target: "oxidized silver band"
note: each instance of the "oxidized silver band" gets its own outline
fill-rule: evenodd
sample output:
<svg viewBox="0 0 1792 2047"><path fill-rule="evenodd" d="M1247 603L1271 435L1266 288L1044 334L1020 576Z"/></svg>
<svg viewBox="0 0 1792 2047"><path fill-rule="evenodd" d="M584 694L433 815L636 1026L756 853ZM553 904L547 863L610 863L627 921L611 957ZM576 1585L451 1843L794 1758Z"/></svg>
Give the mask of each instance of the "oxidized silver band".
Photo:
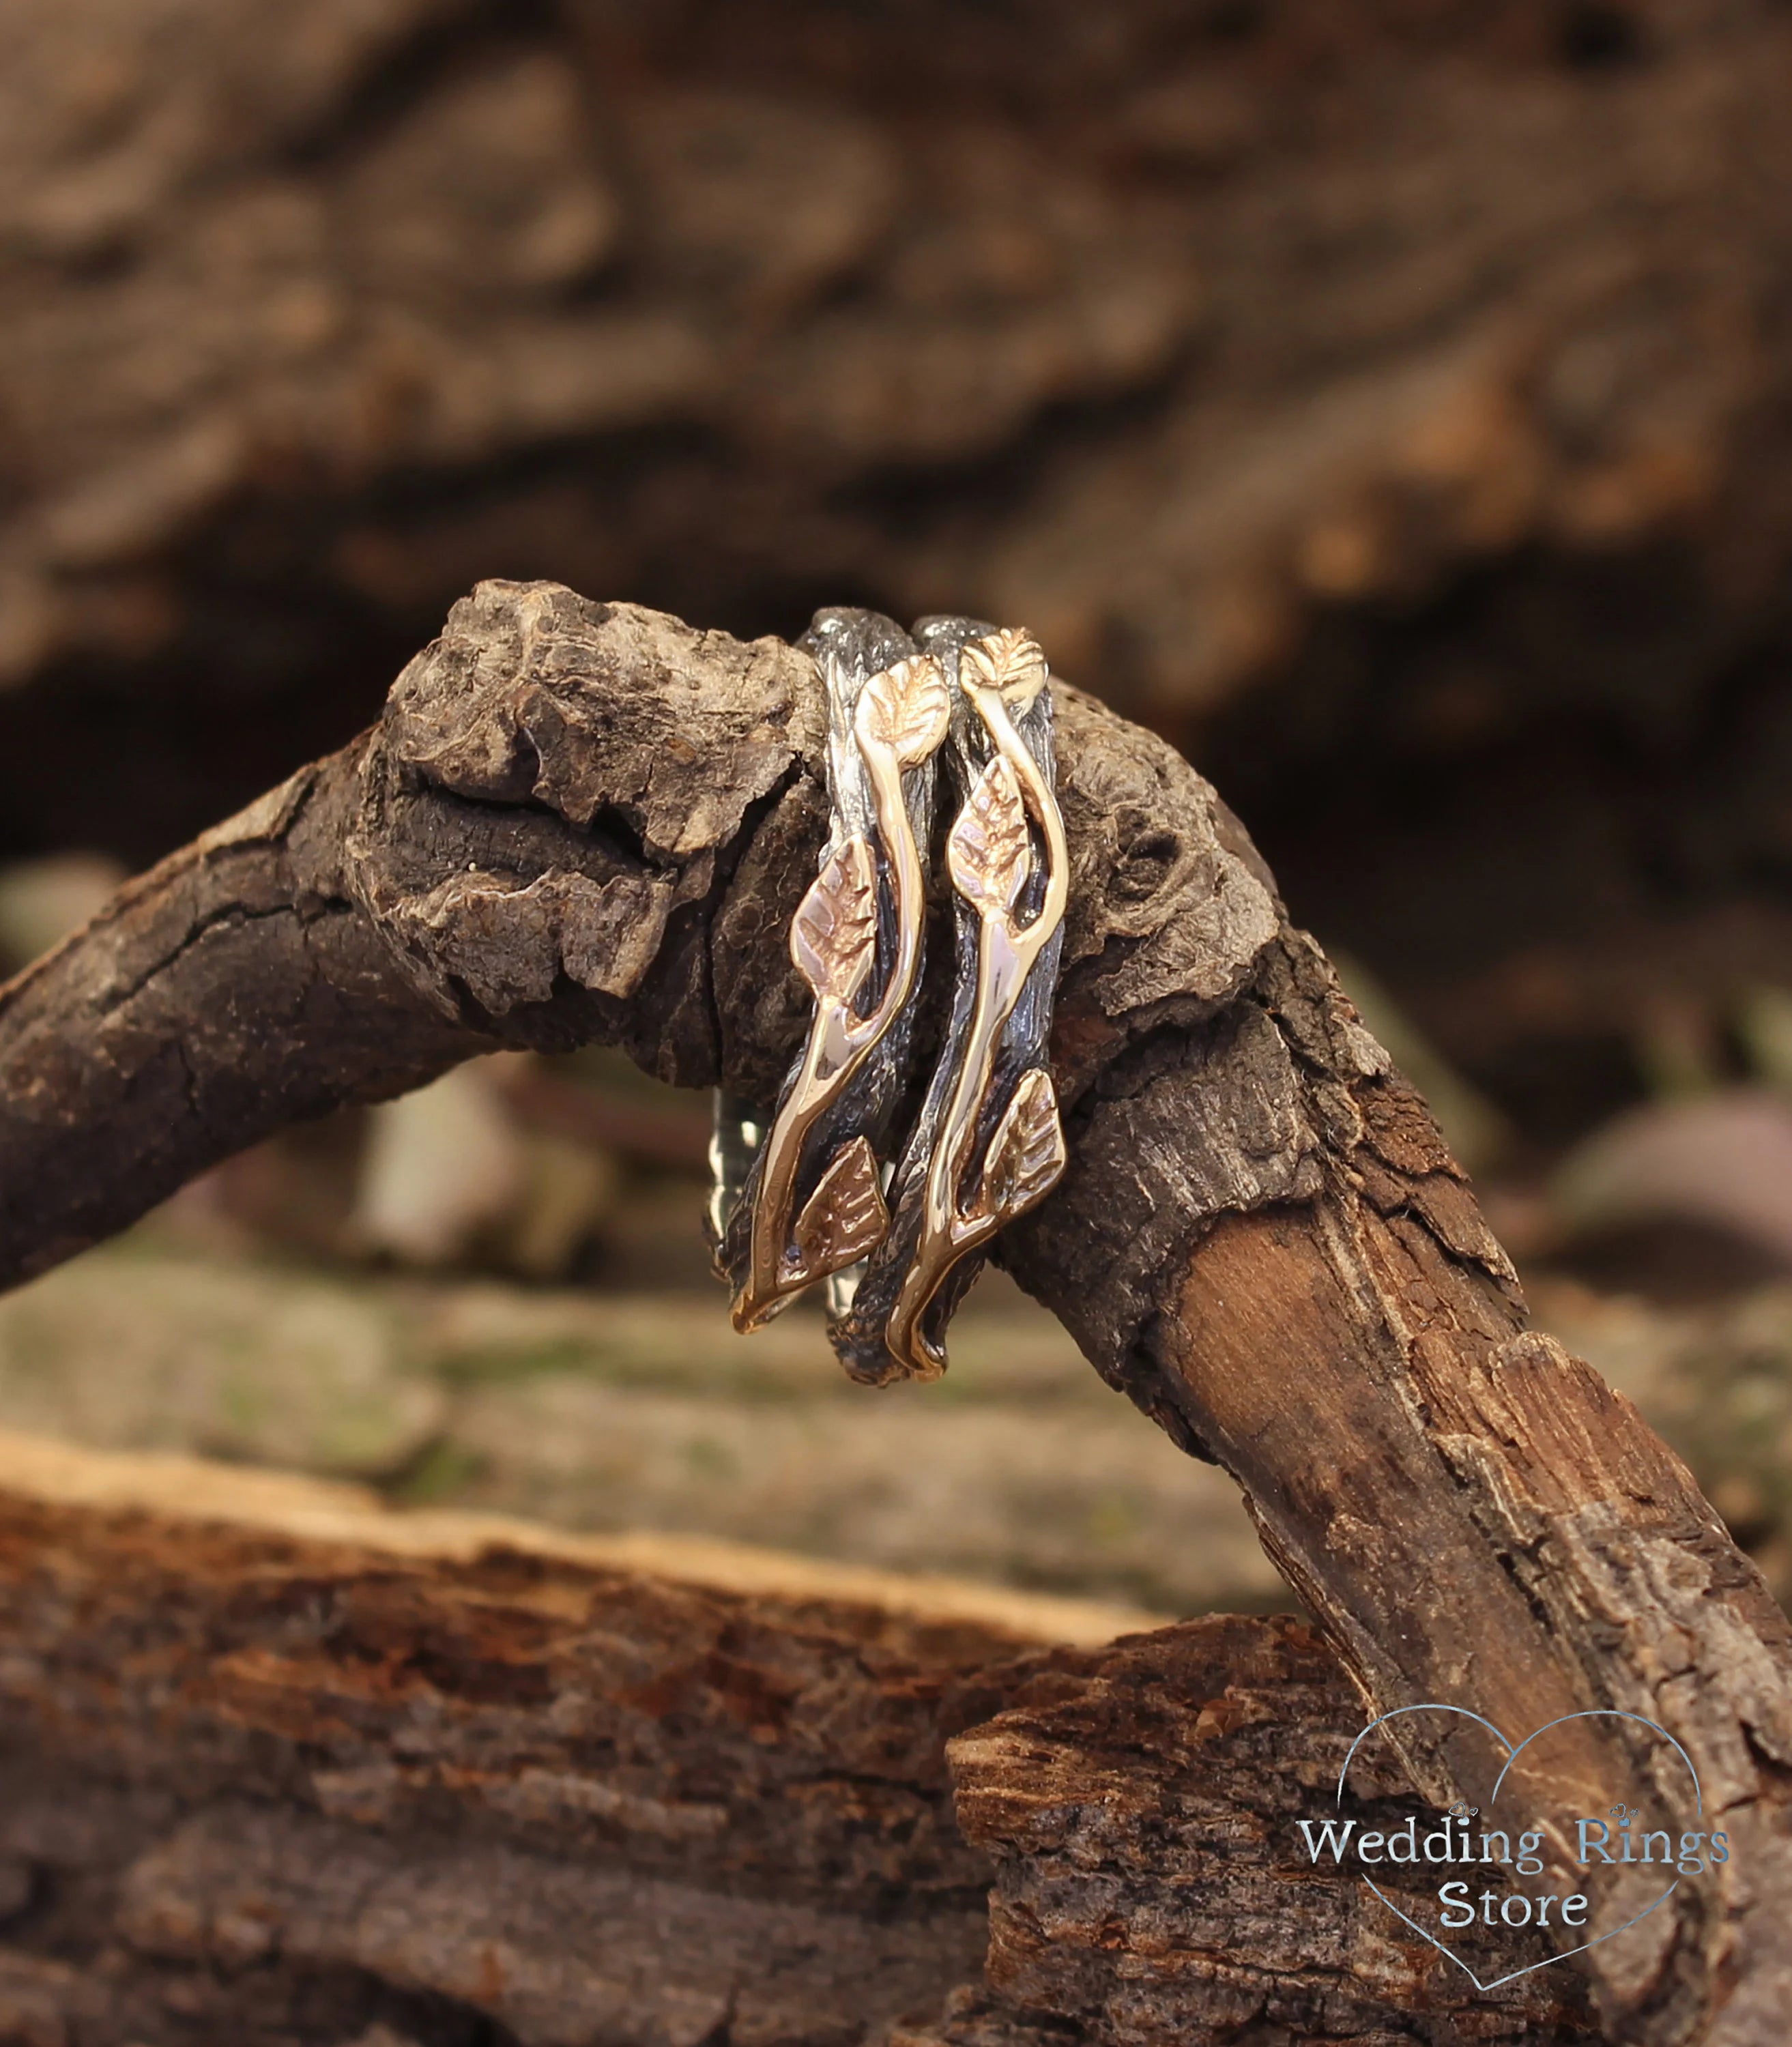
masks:
<svg viewBox="0 0 1792 2047"><path fill-rule="evenodd" d="M757 1327L812 1282L848 1271L881 1240L888 1225L879 1155L906 1074L908 1039L923 963L927 909L927 857L933 824L934 759L947 733L951 702L938 660L917 652L906 633L874 614L838 611L819 613L804 644L817 660L830 705L827 776L832 826L819 873L791 922L791 954L815 999L810 1031L745 1184L741 1209L723 1239L722 1260L735 1288L733 1320L743 1332Z"/></svg>
<svg viewBox="0 0 1792 2047"><path fill-rule="evenodd" d="M875 613L821 613L807 640L829 694L830 834L819 873L791 924L791 955L816 999L807 1040L764 1138L750 1110L718 1099L712 1218L740 1329L756 1328L815 1279L830 1278L830 1338L850 1373L871 1383L943 1371L945 1327L999 1229L1043 1198L1065 1170L1066 1147L1046 1054L1066 899L1068 861L1055 793L1052 702L1043 654L1026 634L961 618L922 621L914 640ZM943 850L954 898L956 977L939 1059L911 1131L892 1146L891 1119L910 1086L909 1059L923 987L928 855L937 787L942 781L957 810Z"/></svg>

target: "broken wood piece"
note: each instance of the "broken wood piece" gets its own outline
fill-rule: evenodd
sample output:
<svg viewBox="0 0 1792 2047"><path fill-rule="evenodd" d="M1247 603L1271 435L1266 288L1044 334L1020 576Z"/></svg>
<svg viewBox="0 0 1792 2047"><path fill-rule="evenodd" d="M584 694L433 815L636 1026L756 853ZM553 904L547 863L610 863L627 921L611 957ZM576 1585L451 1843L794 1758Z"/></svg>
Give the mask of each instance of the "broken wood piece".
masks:
<svg viewBox="0 0 1792 2047"><path fill-rule="evenodd" d="M761 1558L755 1588L720 1588L686 1556L680 1577L577 1558L575 1538L370 1509L348 1488L172 1459L119 1457L12 1437L0 1443L0 2036L110 2047L192 2038L347 2047L377 2024L420 2047L488 2037L536 2047L600 2039L631 2047L724 2038L820 2047L898 2037L962 2043L995 2013L1016 2041L1207 2047L1268 2024L1292 2046L1398 2026L1407 2003L1484 2042L1590 2038L1583 1987L1558 1969L1481 1999L1349 1878L1295 1867L1314 1775L1335 1767L1360 1717L1349 1683L1309 1627L1286 1619L1198 1621L1106 1645L1054 1643L1043 1607L1014 1627L937 1604L925 1582L830 1596L805 1560ZM1410 1806L1383 1784L1382 1817ZM1165 1945L1179 1908L1200 1915Z"/></svg>

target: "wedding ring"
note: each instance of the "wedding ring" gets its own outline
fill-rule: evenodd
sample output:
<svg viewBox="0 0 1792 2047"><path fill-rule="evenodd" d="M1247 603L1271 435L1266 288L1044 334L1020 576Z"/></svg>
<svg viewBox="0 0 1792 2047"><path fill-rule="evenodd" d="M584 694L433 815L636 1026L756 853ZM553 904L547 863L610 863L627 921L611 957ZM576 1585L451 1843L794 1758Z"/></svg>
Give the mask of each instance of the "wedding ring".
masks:
<svg viewBox="0 0 1792 2047"><path fill-rule="evenodd" d="M946 842L946 866L955 895L958 977L942 1054L890 1190L892 1217L848 1310L830 1326L835 1349L852 1376L876 1383L898 1376L935 1378L946 1368L944 1329L998 1230L1042 1199L1062 1174L1068 1156L1047 1054L1068 888L1068 853L1055 786L1054 714L1047 664L1029 636L964 619L923 620L915 629L921 648L941 664L954 697L946 769L961 804Z"/></svg>
<svg viewBox="0 0 1792 2047"><path fill-rule="evenodd" d="M878 614L842 609L819 613L803 644L819 665L830 709L826 768L831 827L818 874L791 921L790 953L815 1003L807 1037L761 1142L749 1111L724 1101L712 1149L718 1188L711 1216L722 1243L718 1260L734 1285L733 1320L742 1332L758 1327L817 1279L834 1278L834 1310L847 1312L853 1288L847 1275L884 1237L888 1222L880 1151L906 1079L913 1012L924 958L927 848L932 834L935 756L947 734L952 702L939 660Z"/></svg>
<svg viewBox="0 0 1792 2047"><path fill-rule="evenodd" d="M817 874L791 922L790 953L815 1001L807 1039L768 1122L751 1105L718 1096L710 1223L740 1330L757 1329L815 1281L828 1281L830 1341L851 1376L869 1383L938 1376L946 1368L945 1329L999 1229L1043 1198L1066 1170L1066 1143L1047 1057L1068 886L1068 853L1055 787L1054 710L1043 653L1026 633L961 617L923 620L912 638L878 614L842 609L819 613L802 646L815 658L828 698L830 833ZM930 857L937 794L942 786L957 808L943 849L954 907L954 980L935 1069L905 1140L892 1142L892 1120L912 1089L911 1057L923 990Z"/></svg>

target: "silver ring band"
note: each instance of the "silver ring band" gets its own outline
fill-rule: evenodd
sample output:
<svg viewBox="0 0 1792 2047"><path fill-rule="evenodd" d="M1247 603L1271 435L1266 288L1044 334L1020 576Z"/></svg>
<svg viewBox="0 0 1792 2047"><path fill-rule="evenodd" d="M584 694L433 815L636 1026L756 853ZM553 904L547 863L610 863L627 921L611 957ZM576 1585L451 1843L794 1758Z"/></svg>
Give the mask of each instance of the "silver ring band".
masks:
<svg viewBox="0 0 1792 2047"><path fill-rule="evenodd" d="M809 1031L756 1156L722 1244L722 1262L734 1286L733 1320L743 1332L758 1327L814 1281L846 1274L882 1240L888 1225L881 1159L891 1116L906 1079L908 1044L924 958L928 852L934 822L935 758L948 732L951 703L940 665L887 620L862 612L821 613L804 644L816 660L830 706L827 773L831 828L818 873L791 924L791 954L815 1002ZM724 1159L746 1148L742 1142L717 1141ZM842 1311L850 1299L850 1280L834 1290Z"/></svg>
<svg viewBox="0 0 1792 2047"><path fill-rule="evenodd" d="M819 873L791 923L791 953L816 1002L807 1038L764 1139L751 1109L718 1097L711 1222L722 1243L718 1262L734 1285L736 1326L757 1328L815 1279L829 1279L830 1337L850 1374L869 1383L944 1371L946 1326L999 1229L1047 1194L1065 1171L1066 1149L1047 1056L1068 885L1068 856L1055 790L1054 710L1044 656L1027 634L958 617L922 621L913 640L877 614L840 610L819 613L807 640L829 695L831 829ZM954 901L955 977L941 1051L917 1116L891 1167L891 1120L905 1094L925 964L926 898L936 791L942 785L954 809L943 853Z"/></svg>

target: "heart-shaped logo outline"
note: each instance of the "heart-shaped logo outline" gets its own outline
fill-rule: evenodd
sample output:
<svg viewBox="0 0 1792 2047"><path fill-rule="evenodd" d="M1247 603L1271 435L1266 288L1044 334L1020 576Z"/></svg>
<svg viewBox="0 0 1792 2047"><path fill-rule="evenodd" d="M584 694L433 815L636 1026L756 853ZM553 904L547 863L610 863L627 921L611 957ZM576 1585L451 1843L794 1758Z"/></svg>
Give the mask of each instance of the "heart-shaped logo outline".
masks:
<svg viewBox="0 0 1792 2047"><path fill-rule="evenodd" d="M1530 1744L1557 1726L1584 1718L1623 1718L1650 1728L1671 1746L1686 1766L1694 1789L1697 1816L1703 1820L1702 1788L1694 1764L1683 1746L1666 1729L1643 1716L1621 1708L1591 1708L1560 1716L1532 1731L1515 1748L1500 1728L1473 1711L1443 1702L1426 1702L1395 1708L1369 1722L1354 1739L1341 1769L1334 1801L1341 1805L1349 1768L1362 1743L1379 1728L1405 1714L1437 1711L1456 1714L1482 1725L1508 1751L1507 1759L1496 1778L1488 1801L1489 1809L1496 1802L1500 1788L1517 1759ZM1361 1879L1383 1905L1465 1972L1478 1991L1485 1992L1603 1944L1651 1915L1674 1894L1681 1879L1678 1875L1660 1897L1634 1917L1593 1940L1485 1983L1445 1943L1397 1907L1365 1873Z"/></svg>

